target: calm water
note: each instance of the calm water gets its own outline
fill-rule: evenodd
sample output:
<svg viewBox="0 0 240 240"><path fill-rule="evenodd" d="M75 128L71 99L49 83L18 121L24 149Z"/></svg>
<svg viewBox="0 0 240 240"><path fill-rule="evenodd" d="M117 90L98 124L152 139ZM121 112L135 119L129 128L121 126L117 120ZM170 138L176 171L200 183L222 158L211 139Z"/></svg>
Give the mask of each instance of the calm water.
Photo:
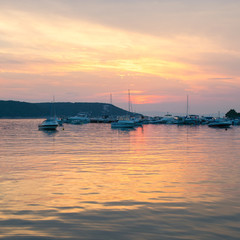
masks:
<svg viewBox="0 0 240 240"><path fill-rule="evenodd" d="M179 239L204 239L208 240L227 239L240 239L240 127L233 127L227 130L221 129L212 129L206 126L147 125L136 130L126 131L111 129L109 124L66 125L53 134L38 130L37 125L42 120L0 120L0 239L48 240L57 239L100 239L104 240Z"/></svg>

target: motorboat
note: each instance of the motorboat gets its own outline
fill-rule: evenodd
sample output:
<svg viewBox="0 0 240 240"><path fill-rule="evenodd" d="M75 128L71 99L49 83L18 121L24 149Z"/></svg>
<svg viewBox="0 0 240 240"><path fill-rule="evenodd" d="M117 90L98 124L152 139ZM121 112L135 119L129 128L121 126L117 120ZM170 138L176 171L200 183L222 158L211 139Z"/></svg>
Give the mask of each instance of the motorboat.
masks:
<svg viewBox="0 0 240 240"><path fill-rule="evenodd" d="M232 122L227 120L221 119L216 119L216 120L208 124L209 127L222 128L227 128L231 126L232 124Z"/></svg>
<svg viewBox="0 0 240 240"><path fill-rule="evenodd" d="M173 121L174 124L183 125L184 123L185 117L183 116L174 116L174 123Z"/></svg>
<svg viewBox="0 0 240 240"><path fill-rule="evenodd" d="M163 124L173 124L175 120L173 116L171 114L167 114L162 118L160 119L158 123Z"/></svg>
<svg viewBox="0 0 240 240"><path fill-rule="evenodd" d="M198 115L187 115L184 120L183 123L183 124L188 125L196 125L200 124L200 120Z"/></svg>
<svg viewBox="0 0 240 240"><path fill-rule="evenodd" d="M137 125L135 125L135 121L125 117L126 118L121 118L115 122L112 122L111 125L112 128L133 128Z"/></svg>
<svg viewBox="0 0 240 240"><path fill-rule="evenodd" d="M211 116L202 116L200 120L200 123L203 125L207 125L205 124L209 125L208 124L215 121L215 118Z"/></svg>
<svg viewBox="0 0 240 240"><path fill-rule="evenodd" d="M40 124L38 126L39 130L56 130L57 128L60 124L58 121L58 118L56 117L56 113L54 105L55 100L54 99L53 97L53 101L52 103L50 117L49 117Z"/></svg>
<svg viewBox="0 0 240 240"><path fill-rule="evenodd" d="M156 116L154 117L150 117L149 119L145 119L147 120L147 123L154 124L158 124L162 123L160 122L162 118L163 117Z"/></svg>
<svg viewBox="0 0 240 240"><path fill-rule="evenodd" d="M135 122L131 120L119 120L116 122L112 122L111 125L112 128L134 128L135 126Z"/></svg>
<svg viewBox="0 0 240 240"><path fill-rule="evenodd" d="M57 118L49 118L45 120L42 122L42 123L38 125L39 130L56 130L59 124L58 123L56 119Z"/></svg>
<svg viewBox="0 0 240 240"><path fill-rule="evenodd" d="M67 119L67 123L75 124L79 124L88 123L90 122L90 119L86 114L80 113L76 116L70 117Z"/></svg>

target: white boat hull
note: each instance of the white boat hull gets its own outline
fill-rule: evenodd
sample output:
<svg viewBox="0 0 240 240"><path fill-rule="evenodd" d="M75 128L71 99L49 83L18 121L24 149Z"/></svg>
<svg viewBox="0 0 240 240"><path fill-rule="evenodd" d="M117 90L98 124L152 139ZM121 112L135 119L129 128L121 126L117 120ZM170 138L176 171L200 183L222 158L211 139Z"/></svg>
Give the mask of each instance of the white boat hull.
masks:
<svg viewBox="0 0 240 240"><path fill-rule="evenodd" d="M38 125L39 130L56 130L58 126L58 122L54 120L50 120L48 119L42 122L42 123Z"/></svg>
<svg viewBox="0 0 240 240"><path fill-rule="evenodd" d="M230 127L231 123L229 122L213 122L208 124L209 127L224 128Z"/></svg>

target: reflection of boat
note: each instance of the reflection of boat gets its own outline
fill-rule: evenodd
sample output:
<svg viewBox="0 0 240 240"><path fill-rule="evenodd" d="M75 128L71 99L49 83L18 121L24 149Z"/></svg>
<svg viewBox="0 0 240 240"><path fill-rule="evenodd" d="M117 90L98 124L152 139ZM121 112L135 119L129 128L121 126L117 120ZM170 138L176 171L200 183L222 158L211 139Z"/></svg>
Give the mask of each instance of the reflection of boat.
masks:
<svg viewBox="0 0 240 240"><path fill-rule="evenodd" d="M231 126L229 125L233 124L229 121L222 119L216 119L216 120L208 124L209 127L223 128L227 128Z"/></svg>
<svg viewBox="0 0 240 240"><path fill-rule="evenodd" d="M58 126L58 122L57 122L56 118L49 118L45 120L42 122L42 123L38 125L40 131L41 130L56 130Z"/></svg>

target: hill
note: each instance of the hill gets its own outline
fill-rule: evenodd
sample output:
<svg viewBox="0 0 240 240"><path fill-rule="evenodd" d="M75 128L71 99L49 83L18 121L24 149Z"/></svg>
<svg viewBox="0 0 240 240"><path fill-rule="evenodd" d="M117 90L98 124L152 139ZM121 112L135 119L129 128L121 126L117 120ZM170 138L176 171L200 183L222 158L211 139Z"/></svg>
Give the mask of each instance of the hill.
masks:
<svg viewBox="0 0 240 240"><path fill-rule="evenodd" d="M79 102L75 103L67 102L55 102L54 106L57 116L62 117L76 116L79 113L85 113L89 115L87 116L94 117L98 117L106 115L111 116L135 115L140 115L138 114L134 114L115 106L111 104L103 103L83 103ZM44 103L31 103L16 101L6 101L0 100L0 118L44 118L49 116L52 108L53 104L48 102Z"/></svg>

